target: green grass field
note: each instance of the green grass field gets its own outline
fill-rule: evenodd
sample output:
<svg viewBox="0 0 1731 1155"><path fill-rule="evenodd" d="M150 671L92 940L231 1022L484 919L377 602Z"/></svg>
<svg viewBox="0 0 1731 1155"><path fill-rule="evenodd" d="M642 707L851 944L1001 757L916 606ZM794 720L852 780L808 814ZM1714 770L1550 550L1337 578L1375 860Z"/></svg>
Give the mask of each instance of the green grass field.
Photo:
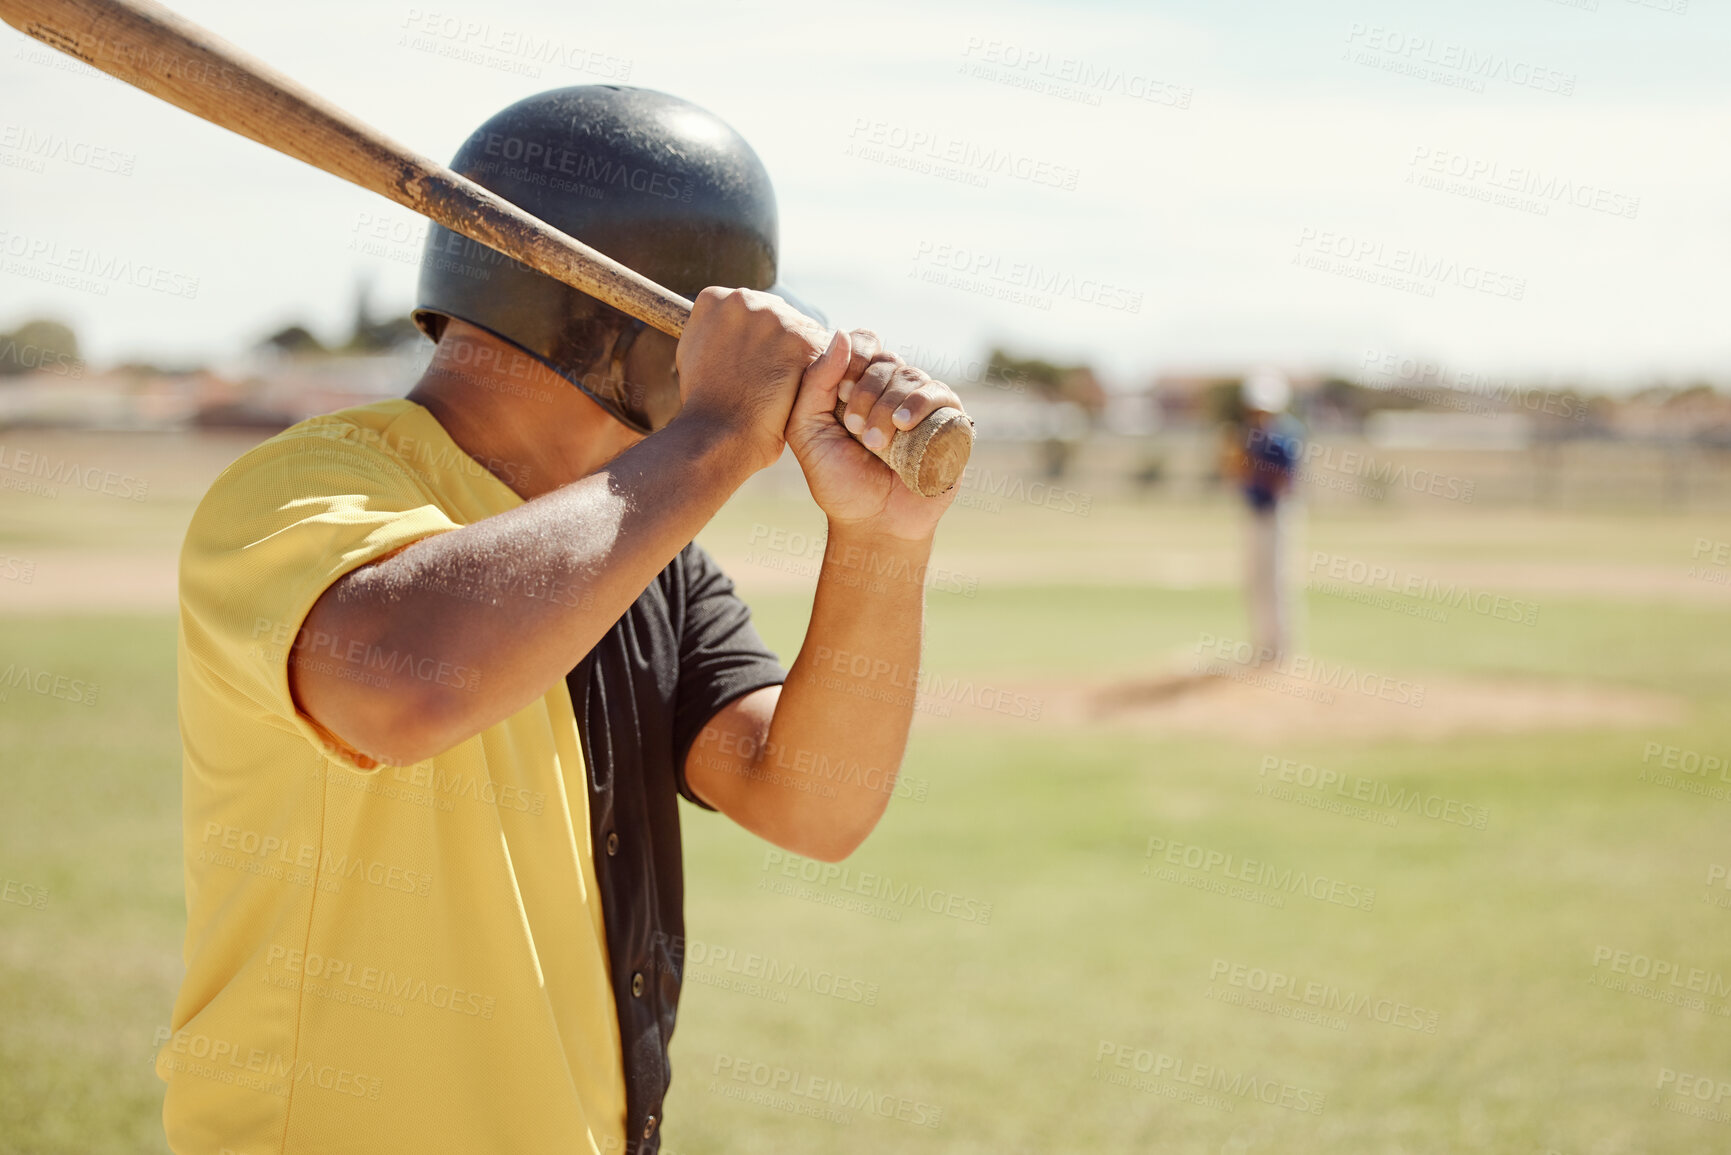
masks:
<svg viewBox="0 0 1731 1155"><path fill-rule="evenodd" d="M1306 606L1311 652L1407 675L1626 688L1676 700L1680 722L1464 734L1438 741L1317 733L1273 742L1116 721L920 715L904 773L925 795L898 799L843 878L796 887L757 841L717 817L687 811L689 965L664 1147L671 1155L778 1152L1544 1153L1701 1152L1731 1149L1731 1125L1675 1109L1731 1110L1731 1000L1731 891L1707 881L1731 861L1731 803L1642 779L1648 743L1731 754L1731 597L1678 599L1636 590L1538 592L1543 614L1531 629L1466 614L1438 624L1315 595ZM94 708L12 690L1 704L0 909L0 1152L161 1152L160 1087L149 1062L177 986L183 921L172 615L0 617L0 659L99 682ZM978 596L930 595L927 666L1001 685L1053 685L1160 672L1203 633L1243 636L1242 611L1233 588L1127 580L1140 560L1232 550L1230 507L1106 504L1087 520L1038 511L958 512L942 555L979 578ZM1404 559L1571 566L1591 577L1632 556L1681 573L1714 518L1449 510L1446 517L1353 508L1315 513L1310 546ZM1366 821L1262 793L1264 758L1288 759L1484 810L1484 829L1387 810ZM1287 891L1281 906L1163 879L1151 837L1375 890L1370 910ZM1722 989L1697 1008L1644 996L1613 971L1621 951L1699 970ZM809 595L739 573L766 635L786 658L797 646ZM719 553L743 549L753 525L811 525L800 506L759 496L730 507L706 535ZM860 871L958 898L961 917L888 901L869 911L847 908ZM8 522L10 550L77 538L34 507ZM839 1082L852 1110L783 1092ZM1322 1000L1256 999L1269 974ZM1053 551L1072 557L1071 577L1051 577ZM1220 881L1222 872L1174 868L1181 880Z"/></svg>

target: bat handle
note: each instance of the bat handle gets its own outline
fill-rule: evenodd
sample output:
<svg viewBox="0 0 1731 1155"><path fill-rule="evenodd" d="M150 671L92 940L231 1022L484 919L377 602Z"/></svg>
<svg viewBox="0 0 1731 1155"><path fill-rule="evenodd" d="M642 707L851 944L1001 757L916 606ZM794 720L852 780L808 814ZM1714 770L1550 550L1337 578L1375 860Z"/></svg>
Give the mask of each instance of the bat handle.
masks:
<svg viewBox="0 0 1731 1155"><path fill-rule="evenodd" d="M923 496L935 496L952 488L961 478L969 458L974 438L973 422L959 409L947 406L936 410L911 429L895 432L886 447L870 451L891 468L908 488ZM839 401L833 413L839 423L842 419L847 404Z"/></svg>

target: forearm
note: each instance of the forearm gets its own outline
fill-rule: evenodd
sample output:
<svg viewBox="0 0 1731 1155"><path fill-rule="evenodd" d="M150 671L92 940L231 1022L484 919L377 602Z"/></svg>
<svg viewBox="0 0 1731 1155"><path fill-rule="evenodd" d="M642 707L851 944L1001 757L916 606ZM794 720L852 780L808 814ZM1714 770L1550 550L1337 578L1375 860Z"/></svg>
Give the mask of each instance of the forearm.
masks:
<svg viewBox="0 0 1731 1155"><path fill-rule="evenodd" d="M398 762L427 757L488 728L541 695L581 659L752 471L740 454L703 422L676 422L623 453L601 470L499 515L421 541L334 584L305 621L302 642L330 639L327 653L297 644L297 654L330 658L349 650L405 656L466 672L455 679L393 678L383 687L327 678L292 676L302 706L328 729L376 760Z"/></svg>
<svg viewBox="0 0 1731 1155"><path fill-rule="evenodd" d="M786 837L776 841L812 847L817 857L844 858L874 827L887 805L905 750L915 702L923 632L924 578L932 541L850 535L832 527L806 636L776 706L765 747L758 757L789 780L836 765L846 770L824 778L831 791L782 789L766 794L777 805L773 823Z"/></svg>
<svg viewBox="0 0 1731 1155"><path fill-rule="evenodd" d="M916 701L923 628L924 577L936 526L956 491L928 497L911 490L846 431L887 439L893 429L910 429L939 407L960 404L953 391L883 350L875 333L853 330L845 373L806 371L788 422L786 440L798 458L814 499L829 518L830 533L804 643L783 686L750 694L723 708L706 726L685 763L689 783L699 796L756 834L797 853L835 862L853 852L880 819L896 782ZM835 418L838 402L846 402L846 422Z"/></svg>

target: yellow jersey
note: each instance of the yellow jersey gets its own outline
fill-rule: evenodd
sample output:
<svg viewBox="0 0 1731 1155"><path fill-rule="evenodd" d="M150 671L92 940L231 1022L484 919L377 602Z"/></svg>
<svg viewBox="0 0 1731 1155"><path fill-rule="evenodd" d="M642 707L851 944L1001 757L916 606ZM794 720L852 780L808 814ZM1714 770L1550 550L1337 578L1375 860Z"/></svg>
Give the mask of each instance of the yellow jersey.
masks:
<svg viewBox="0 0 1731 1155"><path fill-rule="evenodd" d="M186 975L156 1057L169 1145L181 1155L436 1152L567 1155L624 1152L625 1084L601 902L593 866L585 769L570 694L563 678L509 719L416 766L367 766L330 743L290 698L286 661L314 601L342 575L429 535L458 528L522 504L516 492L459 448L423 406L397 398L306 421L257 446L220 475L194 514L181 555L178 659L187 907ZM310 636L302 654L353 680L431 678L458 689L478 685L479 673L417 655Z"/></svg>

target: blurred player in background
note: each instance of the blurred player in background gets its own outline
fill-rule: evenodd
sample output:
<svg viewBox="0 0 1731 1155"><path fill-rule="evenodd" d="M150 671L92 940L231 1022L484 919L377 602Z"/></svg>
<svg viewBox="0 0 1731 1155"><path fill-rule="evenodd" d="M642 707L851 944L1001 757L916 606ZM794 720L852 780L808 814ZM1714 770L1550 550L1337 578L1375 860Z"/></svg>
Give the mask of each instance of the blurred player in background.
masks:
<svg viewBox="0 0 1731 1155"><path fill-rule="evenodd" d="M1241 385L1242 425L1234 430L1228 456L1228 475L1239 482L1250 512L1246 557L1246 590L1253 641L1259 662L1277 660L1289 648L1291 624L1285 560L1288 514L1286 509L1300 457L1303 428L1287 411L1291 398L1291 385L1280 371L1264 368L1252 372Z"/></svg>

